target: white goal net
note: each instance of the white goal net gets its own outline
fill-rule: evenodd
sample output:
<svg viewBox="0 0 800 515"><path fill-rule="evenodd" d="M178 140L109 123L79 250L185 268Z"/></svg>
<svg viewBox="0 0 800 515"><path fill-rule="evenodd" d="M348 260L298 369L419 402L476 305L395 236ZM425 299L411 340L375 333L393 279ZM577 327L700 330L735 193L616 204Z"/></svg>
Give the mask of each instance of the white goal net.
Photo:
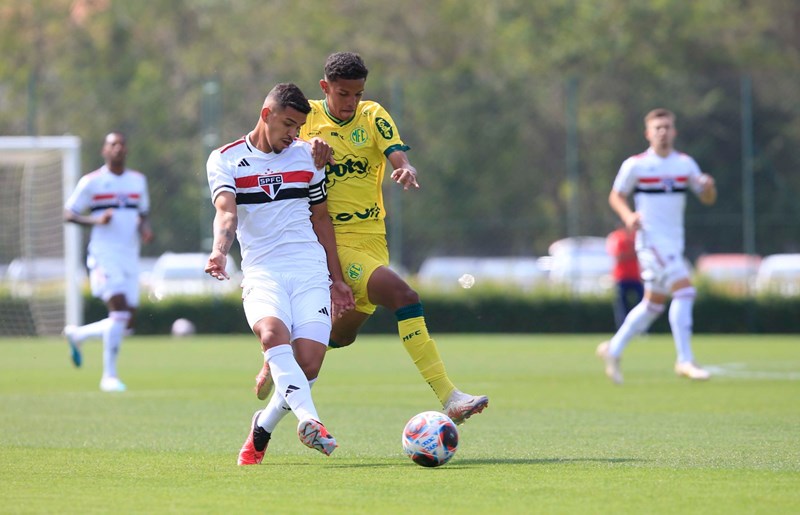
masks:
<svg viewBox="0 0 800 515"><path fill-rule="evenodd" d="M63 205L79 177L81 141L78 137L0 137L0 272L0 336L23 335L58 335L66 323L79 324L82 320L82 290L85 273L82 261L81 236L80 227L63 223Z"/></svg>

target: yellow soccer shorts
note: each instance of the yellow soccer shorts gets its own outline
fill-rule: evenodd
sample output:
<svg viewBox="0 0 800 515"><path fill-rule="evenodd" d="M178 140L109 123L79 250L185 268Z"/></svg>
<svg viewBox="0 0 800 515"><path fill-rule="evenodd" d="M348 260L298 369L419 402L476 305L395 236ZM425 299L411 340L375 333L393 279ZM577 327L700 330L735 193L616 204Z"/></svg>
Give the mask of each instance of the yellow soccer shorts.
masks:
<svg viewBox="0 0 800 515"><path fill-rule="evenodd" d="M336 234L339 260L341 264L345 281L352 289L356 303L356 311L371 315L376 309L376 305L369 301L367 286L369 279L376 269L382 266L389 266L389 254L385 234L367 234L345 233L343 234Z"/></svg>

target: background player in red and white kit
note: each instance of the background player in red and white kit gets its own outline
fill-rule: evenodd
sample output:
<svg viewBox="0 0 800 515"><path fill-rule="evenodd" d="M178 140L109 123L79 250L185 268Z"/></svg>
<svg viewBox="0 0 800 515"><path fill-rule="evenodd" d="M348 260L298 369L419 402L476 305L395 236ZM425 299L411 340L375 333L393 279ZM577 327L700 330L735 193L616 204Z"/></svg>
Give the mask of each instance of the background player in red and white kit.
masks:
<svg viewBox="0 0 800 515"><path fill-rule="evenodd" d="M126 168L127 142L123 133L111 132L106 136L102 150L105 165L81 178L66 203L64 217L66 221L92 227L87 256L92 294L106 302L109 314L105 319L79 327L67 326L64 331L71 350L72 361L77 368L82 364L81 344L88 338L103 336L103 372L100 387L103 391L124 391L127 387L118 379L117 362L120 348L126 329L130 328L139 299L139 266L140 242L149 243L154 237L148 218L149 200L147 180L142 173Z"/></svg>
<svg viewBox="0 0 800 515"><path fill-rule="evenodd" d="M644 289L641 279L641 274L635 247L635 231L629 229L623 225L610 233L606 238L606 247L608 254L615 260L610 273L616 284L616 291L613 306L615 324L617 329L621 327L627 314L643 299Z"/></svg>
<svg viewBox="0 0 800 515"><path fill-rule="evenodd" d="M236 235L242 252L243 304L248 323L259 340L276 389L266 409L255 411L249 434L239 454L238 465L252 465L261 463L275 424L289 408L298 419L298 436L305 445L330 456L337 444L321 422L311 396L310 386L316 379L324 358L331 327L331 317L355 307L352 291L344 282L337 254L335 236L327 205L324 169L315 167L309 143L295 138L311 109L301 90L295 84L277 84L266 97L256 127L244 137L211 153L207 165L208 180L216 212L213 227L213 246L205 271L217 279L228 279L225 269L227 255Z"/></svg>
<svg viewBox="0 0 800 515"><path fill-rule="evenodd" d="M665 309L665 302L672 296L669 312L669 321L677 353L675 371L677 375L699 380L709 379L710 373L695 364L691 346L693 302L696 294L684 258L684 215L687 191L692 190L704 204L711 205L716 201L717 193L713 177L701 172L696 162L688 155L675 151L673 144L677 134L674 114L666 109L655 109L645 116L645 136L650 145L646 152L629 158L623 162L615 180L609 198L610 205L629 229L637 230L636 247L645 285L645 297L627 316L624 322L612 339L599 345L596 353L605 361L605 372L614 383L622 383L622 376L619 365L620 357L625 347L633 337L647 330ZM630 208L628 196L634 194L635 211Z"/></svg>

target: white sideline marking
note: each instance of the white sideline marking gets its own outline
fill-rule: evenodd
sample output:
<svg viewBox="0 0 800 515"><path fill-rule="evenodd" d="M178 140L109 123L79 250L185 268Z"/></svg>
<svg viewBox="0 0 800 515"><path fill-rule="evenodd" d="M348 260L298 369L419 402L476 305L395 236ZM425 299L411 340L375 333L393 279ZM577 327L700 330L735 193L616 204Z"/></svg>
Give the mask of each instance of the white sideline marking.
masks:
<svg viewBox="0 0 800 515"><path fill-rule="evenodd" d="M746 379L769 380L800 380L800 371L768 371L748 370L746 363L728 363L716 365L707 365L703 367L714 376L719 376Z"/></svg>

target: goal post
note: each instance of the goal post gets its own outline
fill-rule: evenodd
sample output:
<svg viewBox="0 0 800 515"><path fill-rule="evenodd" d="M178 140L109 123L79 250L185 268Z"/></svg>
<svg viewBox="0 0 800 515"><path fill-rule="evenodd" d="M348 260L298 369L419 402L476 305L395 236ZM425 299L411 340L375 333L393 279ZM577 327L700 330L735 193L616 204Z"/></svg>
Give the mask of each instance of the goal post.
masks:
<svg viewBox="0 0 800 515"><path fill-rule="evenodd" d="M0 335L58 335L66 324L81 324L83 316L82 296L85 271L82 261L82 233L79 226L63 223L63 206L76 184L80 174L81 139L75 136L26 136L14 137L2 136L0 140L0 217L2 228L0 235L0 264L4 267L0 289Z"/></svg>

